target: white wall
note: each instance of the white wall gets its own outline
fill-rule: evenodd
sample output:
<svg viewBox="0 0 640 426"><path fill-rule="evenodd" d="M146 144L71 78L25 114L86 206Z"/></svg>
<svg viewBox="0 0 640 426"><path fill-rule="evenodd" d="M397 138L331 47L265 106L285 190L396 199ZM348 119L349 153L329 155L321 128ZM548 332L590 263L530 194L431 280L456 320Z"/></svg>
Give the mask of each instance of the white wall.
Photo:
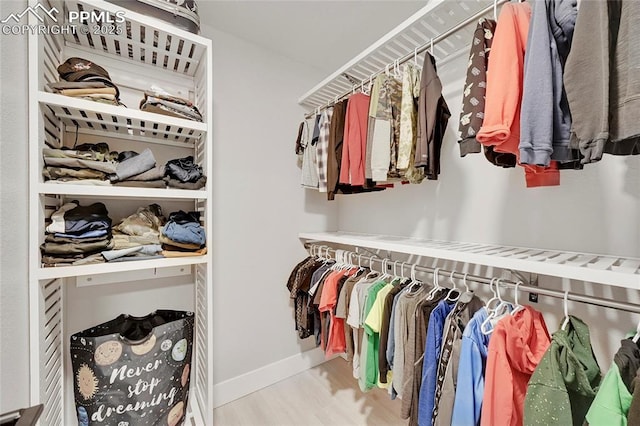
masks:
<svg viewBox="0 0 640 426"><path fill-rule="evenodd" d="M222 32L205 27L202 33L213 40L214 58L214 152L213 177L214 207L213 246L214 268L213 285L214 293L214 383L220 383L293 356L308 348L310 342L299 342L294 329L293 312L285 286L291 268L306 255L296 235L303 229L326 230L337 227L337 203L330 204L318 193L301 189L299 172L294 152L295 139L303 111L297 104L297 97L322 78L322 74Z"/></svg>
<svg viewBox="0 0 640 426"><path fill-rule="evenodd" d="M487 163L482 154L474 154L460 159L456 138L467 59L464 55L438 69L444 85L444 95L452 114L445 136L441 165L442 172L438 181L426 181L419 185L409 185L381 192L340 198L340 229L356 232L367 232L459 241L493 243L634 256L640 255L640 156L628 157L605 156L601 162L585 166L583 171L561 171L561 186L525 189L524 173L520 168L504 170Z"/></svg>
<svg viewBox="0 0 640 426"><path fill-rule="evenodd" d="M339 197L339 230L434 239L501 244L640 257L640 157L615 157L607 154L600 163L588 165L581 171L561 171L561 186L526 189L522 169L501 169L489 164L481 153L460 158L457 142L457 131L467 60L466 54L438 68L444 87L444 95L452 114L443 145L440 179L374 193ZM571 311L592 325L597 353L606 369L613 353L618 347L625 328L634 329L639 317L607 309L571 303ZM639 292L546 277L541 277L541 285L638 303L640 299ZM554 331L562 312L562 301L542 298L538 308L547 313L550 331ZM457 268L475 268L457 264Z"/></svg>
<svg viewBox="0 0 640 426"><path fill-rule="evenodd" d="M0 35L0 91L2 98L0 105L0 236L0 320L0 413L29 406L28 384L28 279L27 252L28 213L27 94L27 37ZM4 1L0 1L0 17L25 8L27 1Z"/></svg>

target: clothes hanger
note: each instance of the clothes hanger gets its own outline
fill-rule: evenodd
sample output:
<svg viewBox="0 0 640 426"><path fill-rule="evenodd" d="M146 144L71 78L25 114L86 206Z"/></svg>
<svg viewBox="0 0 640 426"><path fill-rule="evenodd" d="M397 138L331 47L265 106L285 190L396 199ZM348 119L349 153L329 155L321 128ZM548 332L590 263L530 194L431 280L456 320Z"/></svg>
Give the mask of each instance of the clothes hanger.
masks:
<svg viewBox="0 0 640 426"><path fill-rule="evenodd" d="M568 311L568 296L569 292L567 289L564 293L563 303L564 315L564 320L561 326L561 330L566 330L566 328L570 321Z"/></svg>
<svg viewBox="0 0 640 426"><path fill-rule="evenodd" d="M632 339L633 342L637 344L640 339L640 320L637 325L636 332L636 333Z"/></svg>
<svg viewBox="0 0 640 426"><path fill-rule="evenodd" d="M415 47L414 52L414 63L416 67L420 67L419 63L418 62L418 47Z"/></svg>
<svg viewBox="0 0 640 426"><path fill-rule="evenodd" d="M410 273L411 281L407 288L409 292L413 292L414 291L416 287L420 287L423 283L417 279L416 276L416 265L412 264L410 269Z"/></svg>
<svg viewBox="0 0 640 426"><path fill-rule="evenodd" d="M434 286L427 296L427 300L432 300L435 296L436 293L442 288L439 283L439 272L441 268L435 268L434 272L433 283Z"/></svg>
<svg viewBox="0 0 640 426"><path fill-rule="evenodd" d="M515 299L514 304L515 302L515 308L511 311L511 315L513 315L519 311L524 309L524 306L519 303L519 287L522 283L522 281L518 281L515 285Z"/></svg>
<svg viewBox="0 0 640 426"><path fill-rule="evenodd" d="M450 302L455 302L459 299L462 294L462 292L458 290L456 284L453 279L453 274L454 276L455 271L451 271L451 273L449 277L449 283L450 281L452 287L449 291L446 297L446 300ZM455 292L455 297L454 295Z"/></svg>
<svg viewBox="0 0 640 426"><path fill-rule="evenodd" d="M494 277L494 278L491 279L489 286L490 291L493 293L493 297L486 302L486 309L490 315L493 310L494 309L490 307L491 303L498 301L499 302L498 296L494 288L495 281L498 279Z"/></svg>
<svg viewBox="0 0 640 426"><path fill-rule="evenodd" d="M369 265L370 271L365 278L366 279L370 279L376 277L378 274L378 272L374 270L373 265L373 260L375 256L373 254L369 259Z"/></svg>
<svg viewBox="0 0 640 426"><path fill-rule="evenodd" d="M497 10L497 4L498 0L494 0L493 8L494 20L495 21L499 20L498 19Z"/></svg>
<svg viewBox="0 0 640 426"><path fill-rule="evenodd" d="M495 324L507 313L499 314L499 312L504 309L508 309L509 303L504 301L501 296L500 292L499 283L503 280L500 278L493 278L491 282L494 283L495 281L495 291L496 297L491 299L487 304L487 309L489 310L488 306L490 302L496 299L500 302L496 307L496 308L491 311L487 317L482 323L480 327L481 332L485 335L492 333ZM489 325L492 328L488 328Z"/></svg>

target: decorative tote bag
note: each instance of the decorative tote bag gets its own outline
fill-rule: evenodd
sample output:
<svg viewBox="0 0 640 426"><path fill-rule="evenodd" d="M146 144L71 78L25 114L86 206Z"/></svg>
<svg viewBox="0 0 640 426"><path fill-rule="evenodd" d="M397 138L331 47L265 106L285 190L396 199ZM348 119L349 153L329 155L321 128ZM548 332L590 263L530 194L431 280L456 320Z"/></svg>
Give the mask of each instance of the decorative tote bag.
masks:
<svg viewBox="0 0 640 426"><path fill-rule="evenodd" d="M190 376L193 340L193 312L159 310L143 317L135 317L123 314L110 321L72 335L70 349L74 380L74 393L79 426L99 425L110 426L133 426L158 425L177 426L183 424L186 412Z"/></svg>

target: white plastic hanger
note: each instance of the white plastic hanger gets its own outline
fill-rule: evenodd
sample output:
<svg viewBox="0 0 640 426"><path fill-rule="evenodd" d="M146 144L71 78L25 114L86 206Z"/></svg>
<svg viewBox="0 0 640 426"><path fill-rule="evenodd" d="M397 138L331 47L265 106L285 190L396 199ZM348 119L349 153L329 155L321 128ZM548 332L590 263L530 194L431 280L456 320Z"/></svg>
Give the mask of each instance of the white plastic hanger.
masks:
<svg viewBox="0 0 640 426"><path fill-rule="evenodd" d="M459 299L462 294L463 293L459 290L458 290L453 278L455 271L451 271L451 273L449 279L450 282L452 287L449 291L446 297L446 300L450 302L455 302Z"/></svg>
<svg viewBox="0 0 640 426"><path fill-rule="evenodd" d="M515 285L515 308L512 310L511 315L513 315L517 312L524 309L524 305L519 304L519 287L521 283L522 285L522 281L518 281Z"/></svg>
<svg viewBox="0 0 640 426"><path fill-rule="evenodd" d="M490 307L491 303L495 302L499 302L498 296L494 288L494 284L497 279L495 277L491 279L489 286L490 290L493 294L493 297L486 302L486 308L489 314L494 310Z"/></svg>
<svg viewBox="0 0 640 426"><path fill-rule="evenodd" d="M468 273L464 273L463 278L463 285L465 288L465 292L471 292L467 283L467 279Z"/></svg>
<svg viewBox="0 0 640 426"><path fill-rule="evenodd" d="M418 67L420 66L418 62L418 48L417 46L414 50L414 62L416 67Z"/></svg>
<svg viewBox="0 0 640 426"><path fill-rule="evenodd" d="M636 332L636 333L632 339L633 342L637 344L640 339L640 320L637 325Z"/></svg>
<svg viewBox="0 0 640 426"><path fill-rule="evenodd" d="M433 284L434 286L427 296L427 300L432 300L435 296L436 293L442 288L439 283L439 272L441 268L435 268L434 272L433 273Z"/></svg>
<svg viewBox="0 0 640 426"><path fill-rule="evenodd" d="M499 0L494 0L493 11L494 16L494 20L496 21L498 20L497 5L497 1Z"/></svg>
<svg viewBox="0 0 640 426"><path fill-rule="evenodd" d="M568 294L569 294L568 290L564 292L563 304L564 312L564 317L565 317L561 327L562 330L566 330L567 325L569 324L568 303Z"/></svg>
<svg viewBox="0 0 640 426"><path fill-rule="evenodd" d="M493 330L495 323L501 319L507 313L501 311L509 308L509 303L503 300L500 293L499 283L503 280L500 278L496 278L492 279L492 283L496 282L495 283L495 291L496 297L491 299L487 304L487 308L490 312L486 319L483 322L480 327L481 331L484 335L490 334ZM489 309L488 304L496 299L500 302L493 311ZM491 328L487 327L491 326Z"/></svg>
<svg viewBox="0 0 640 426"><path fill-rule="evenodd" d="M369 265L370 271L365 278L365 279L369 279L374 277L378 275L378 272L373 269L373 260L375 256L371 255L369 259Z"/></svg>

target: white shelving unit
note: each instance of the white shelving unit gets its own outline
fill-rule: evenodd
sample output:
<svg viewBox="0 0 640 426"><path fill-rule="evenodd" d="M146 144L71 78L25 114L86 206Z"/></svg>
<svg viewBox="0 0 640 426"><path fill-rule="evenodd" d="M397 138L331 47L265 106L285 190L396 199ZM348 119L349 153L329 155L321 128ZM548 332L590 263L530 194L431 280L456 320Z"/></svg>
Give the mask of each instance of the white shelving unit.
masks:
<svg viewBox="0 0 640 426"><path fill-rule="evenodd" d="M319 233L299 233L299 239L309 242L329 243L422 256L426 257L540 274L634 289L640 289L640 258L630 258L593 254L507 246L457 242L415 239L411 238L340 232L323 232Z"/></svg>
<svg viewBox="0 0 640 426"><path fill-rule="evenodd" d="M156 279L164 279L163 291L172 291L167 279L182 283L174 291L184 299L184 281L192 288L191 308L196 314L193 358L186 425L212 425L212 289L209 281L212 275L212 256L210 251L202 256L79 266L45 267L41 265L40 248L47 218L66 201L77 199L84 204L103 202L114 222L134 212L137 207L155 203L161 206L165 214L178 209L199 211L207 234L207 247L212 248L212 187L210 182L201 190L193 190L92 186L46 182L42 178L42 148L48 145L54 147L71 147L76 143L104 141L115 151L151 149L159 163L170 159L192 155L208 177L212 177L212 45L210 40L173 27L167 23L127 10L121 34L92 35L92 30L74 33L29 35L29 154L30 208L29 259L31 404L44 403L45 409L40 421L41 425L65 425L74 423L72 380L68 358L68 336L85 327L73 322L70 311L75 309L73 298L67 297L71 286L85 287L113 285L140 280L153 292ZM120 89L122 101L129 107L118 107L65 96L49 92L45 84L58 81L57 66L73 55L95 62L107 70ZM194 102L204 117L203 123L141 111L137 107L144 91L151 89L152 84ZM57 7L58 25L73 11L117 14L123 7L99 0L52 1L42 3L46 8ZM100 307L109 311L110 319L121 313L121 306ZM30 25L42 24L31 15ZM146 306L158 301L144 300Z"/></svg>

